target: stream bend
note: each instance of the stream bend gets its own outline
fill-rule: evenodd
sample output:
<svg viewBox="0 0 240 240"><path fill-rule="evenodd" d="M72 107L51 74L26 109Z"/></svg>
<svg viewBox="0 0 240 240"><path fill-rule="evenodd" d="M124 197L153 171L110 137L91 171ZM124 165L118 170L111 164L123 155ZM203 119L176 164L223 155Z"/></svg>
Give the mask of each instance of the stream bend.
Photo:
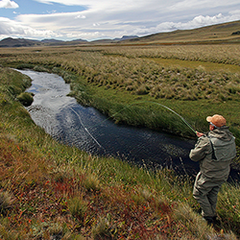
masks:
<svg viewBox="0 0 240 240"><path fill-rule="evenodd" d="M94 155L107 156L112 156L127 161L156 168L168 167L173 169L179 173L194 175L199 171L198 164L190 160L188 156L190 150L194 147L195 141L174 136L169 134L153 131L148 129L117 125L113 121L109 120L97 110L91 107L84 107L77 103L75 99L66 95L70 92L70 85L65 83L59 75L42 72L37 72L30 70L17 70L28 76L32 79L32 86L26 91L34 93L34 102L27 108L34 122L54 138L59 141L65 144L76 147ZM234 174L239 177L239 171Z"/></svg>

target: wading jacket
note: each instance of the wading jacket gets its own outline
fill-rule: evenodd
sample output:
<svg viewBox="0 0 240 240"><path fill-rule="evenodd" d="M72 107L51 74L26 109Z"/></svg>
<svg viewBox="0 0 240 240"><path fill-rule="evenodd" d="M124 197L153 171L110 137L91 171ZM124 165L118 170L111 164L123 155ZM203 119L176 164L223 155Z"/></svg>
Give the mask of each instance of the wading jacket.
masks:
<svg viewBox="0 0 240 240"><path fill-rule="evenodd" d="M227 126L222 127L211 131L206 135L204 135L198 139L194 149L191 150L189 155L190 159L198 163L199 161L200 171L205 178L217 181L226 181L228 177L230 170L230 164L232 160L236 155L235 138L229 130Z"/></svg>

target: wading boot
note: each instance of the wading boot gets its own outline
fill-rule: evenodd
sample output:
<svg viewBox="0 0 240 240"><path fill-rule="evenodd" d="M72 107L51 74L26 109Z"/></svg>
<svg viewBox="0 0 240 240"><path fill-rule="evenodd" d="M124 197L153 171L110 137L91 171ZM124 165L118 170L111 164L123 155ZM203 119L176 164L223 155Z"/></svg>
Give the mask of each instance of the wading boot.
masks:
<svg viewBox="0 0 240 240"><path fill-rule="evenodd" d="M206 220L208 225L213 225L214 223L214 217L212 217L204 216L203 219Z"/></svg>

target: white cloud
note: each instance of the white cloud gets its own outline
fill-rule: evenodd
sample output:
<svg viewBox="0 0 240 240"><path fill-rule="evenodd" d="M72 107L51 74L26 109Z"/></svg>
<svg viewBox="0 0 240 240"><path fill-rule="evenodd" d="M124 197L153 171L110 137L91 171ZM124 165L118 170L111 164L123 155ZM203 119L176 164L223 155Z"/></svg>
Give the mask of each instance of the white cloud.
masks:
<svg viewBox="0 0 240 240"><path fill-rule="evenodd" d="M85 19L86 17L86 16L79 14L81 15L78 15L74 18L76 19L80 18L81 19Z"/></svg>
<svg viewBox="0 0 240 240"><path fill-rule="evenodd" d="M234 11L230 13L231 14L225 16L221 13L220 13L215 16L203 16L201 15L197 16L193 19L187 22L167 22L161 23L154 27L147 29L137 29L133 32L138 35L146 34L144 35L155 33L172 31L177 30L192 29L221 23L235 21L240 19L240 10L238 11Z"/></svg>
<svg viewBox="0 0 240 240"><path fill-rule="evenodd" d="M163 0L147 0L149 1L143 0L120 0L122 1L116 0L34 0L36 1L47 4L52 4L56 3L68 6L83 6L94 11L98 11L102 10L106 11L106 13L109 11L126 11L126 12L131 9L136 11L138 9L142 8L147 9L151 8L155 9L159 7L164 7L167 1ZM170 2L176 0L167 0Z"/></svg>
<svg viewBox="0 0 240 240"><path fill-rule="evenodd" d="M8 0L1 0L0 3L0 8L18 8L19 6L16 2Z"/></svg>
<svg viewBox="0 0 240 240"><path fill-rule="evenodd" d="M32 27L25 26L20 23L6 18L0 17L0 35L5 36L23 37L36 38L42 38L55 37L59 37L58 34L48 30L39 30L31 28Z"/></svg>
<svg viewBox="0 0 240 240"><path fill-rule="evenodd" d="M196 28L204 26L212 25L221 23L235 21L240 19L240 11L238 12L233 13L235 14L230 14L225 16L221 13L211 17L212 16L204 16L200 15L196 17L192 20L187 22L188 23L180 23L176 24L176 27L182 29L189 29Z"/></svg>
<svg viewBox="0 0 240 240"><path fill-rule="evenodd" d="M177 1L172 5L168 7L168 10L175 10L179 11L183 10L185 11L189 9L209 9L214 8L227 6L232 5L239 5L239 0L230 0L232 1L226 0L220 0L222 1L216 0L210 0L212 1L206 0L180 0L182 1Z"/></svg>
<svg viewBox="0 0 240 240"><path fill-rule="evenodd" d="M34 0L47 4L51 4L58 3L66 5L71 5L86 6L85 10L77 12L38 14L25 14L16 16L16 21L9 22L8 33L11 34L11 29L15 35L17 29L22 29L22 34L27 34L28 37L32 31L34 37L47 34L50 37L57 37L64 39L82 38L89 40L99 38L111 38L120 37L123 35L138 35L140 36L179 29L189 29L196 28L213 24L221 23L240 19L240 7L239 0L220 0L150 0L100 0ZM6 25L3 25L0 21L0 29L6 29Z"/></svg>

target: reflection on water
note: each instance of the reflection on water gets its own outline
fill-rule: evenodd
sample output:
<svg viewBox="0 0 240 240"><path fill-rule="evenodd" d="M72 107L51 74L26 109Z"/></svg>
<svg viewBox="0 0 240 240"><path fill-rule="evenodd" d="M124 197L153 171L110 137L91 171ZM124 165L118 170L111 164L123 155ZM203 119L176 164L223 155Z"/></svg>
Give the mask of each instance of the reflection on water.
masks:
<svg viewBox="0 0 240 240"><path fill-rule="evenodd" d="M64 82L62 78L54 74L30 71L31 70L25 70L21 72L27 75L33 80L32 85L27 91L35 93L33 104L27 108L31 116L35 123L45 129L45 131L51 135L56 139L66 144L75 146L90 153L100 155L107 155L117 157L124 160L133 161L139 164L143 162L148 165L155 166L167 166L179 171L187 171L195 175L199 165L189 160L188 155L190 150L194 145L195 141L176 137L171 135L140 128L116 125L110 120L106 120L106 117L93 108L89 107L84 107L78 104L74 98L66 96L70 91L70 86Z"/></svg>

